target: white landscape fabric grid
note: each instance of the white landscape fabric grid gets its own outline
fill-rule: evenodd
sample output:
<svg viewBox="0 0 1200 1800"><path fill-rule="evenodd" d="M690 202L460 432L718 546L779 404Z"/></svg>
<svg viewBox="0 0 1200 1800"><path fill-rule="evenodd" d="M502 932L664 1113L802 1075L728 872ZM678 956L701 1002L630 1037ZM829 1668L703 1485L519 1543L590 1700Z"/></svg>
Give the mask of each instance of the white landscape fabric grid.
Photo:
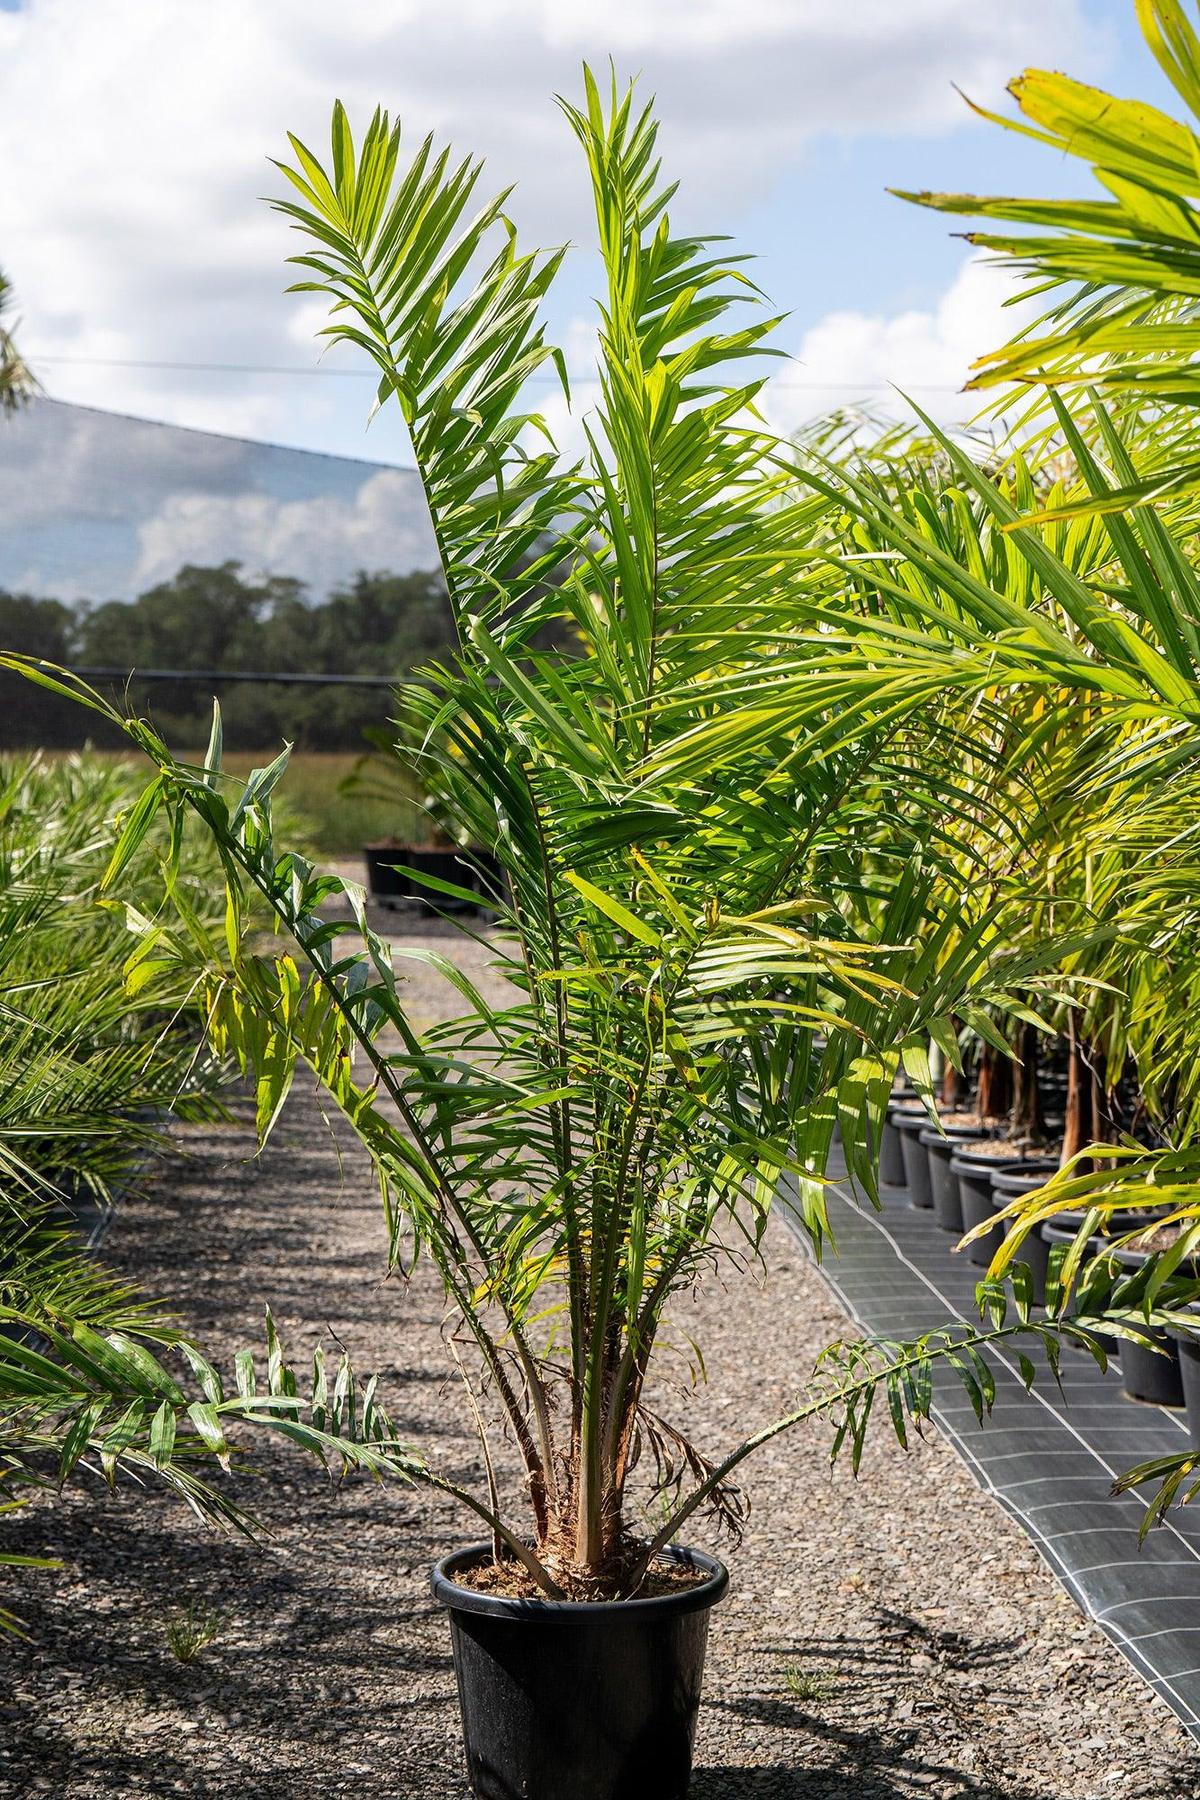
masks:
<svg viewBox="0 0 1200 1800"><path fill-rule="evenodd" d="M1187 1432L1182 1414L1122 1399L1115 1367L1105 1374L1083 1352L1063 1352L1065 1399L1051 1381L1026 1394L1014 1362L995 1350L988 1355L998 1384L992 1419L981 1429L958 1384L940 1380L933 1420L985 1489L1019 1525L1080 1608L1099 1625L1145 1680L1160 1692L1192 1734L1200 1738L1200 1521L1178 1511L1138 1549L1136 1537L1144 1505L1134 1496L1113 1497L1109 1491L1115 1476L1134 1463L1178 1449ZM950 1252L953 1239L936 1226L932 1214L912 1208L904 1189L885 1188L881 1214L835 1187L837 1253L819 1264L821 1274L863 1332L903 1338L954 1320L974 1320L974 1285L982 1271Z"/></svg>

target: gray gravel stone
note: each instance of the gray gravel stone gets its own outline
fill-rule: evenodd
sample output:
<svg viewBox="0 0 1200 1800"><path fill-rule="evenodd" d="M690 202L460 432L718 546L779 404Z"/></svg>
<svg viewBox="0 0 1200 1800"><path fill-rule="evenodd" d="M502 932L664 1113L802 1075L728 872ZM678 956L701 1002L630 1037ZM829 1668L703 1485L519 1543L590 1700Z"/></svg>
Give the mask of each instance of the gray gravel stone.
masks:
<svg viewBox="0 0 1200 1800"><path fill-rule="evenodd" d="M466 1800L446 1624L428 1594L427 1567L444 1548L475 1533L447 1500L356 1478L338 1489L282 1445L260 1443L246 1496L271 1535L263 1549L209 1534L160 1495L91 1491L33 1507L4 1526L11 1549L60 1553L65 1567L5 1579L33 1639L0 1647L0 1795L66 1800L148 1800L180 1794L235 1800L325 1800L345 1794ZM714 1618L693 1800L1111 1800L1193 1800L1200 1791L1200 1755L1172 1715L1055 1584L1028 1544L935 1435L906 1455L878 1433L857 1482L845 1467L829 1472L825 1437L814 1431L775 1442L745 1473L753 1509L728 1600ZM408 1283L381 1280L382 1231L371 1171L342 1131L332 1132L312 1094L299 1094L268 1154L256 1160L247 1118L221 1129L183 1129L145 1196L124 1211L105 1248L109 1261L171 1300L204 1344L221 1355L261 1338L262 1303L269 1302L297 1356L329 1327L349 1345L360 1368L377 1368L396 1422L455 1476L477 1477L477 1450L444 1359L440 1292L426 1266ZM730 1268L677 1308L678 1366L663 1371L657 1398L712 1452L786 1407L821 1347L848 1324L781 1224L768 1233L766 1278ZM179 1665L165 1645L166 1620L186 1601L224 1612L223 1631L192 1665ZM432 976L411 964L413 1010L432 1015L442 1004ZM710 1385L685 1394L688 1336L704 1344ZM486 979L482 950L437 932L439 942Z"/></svg>

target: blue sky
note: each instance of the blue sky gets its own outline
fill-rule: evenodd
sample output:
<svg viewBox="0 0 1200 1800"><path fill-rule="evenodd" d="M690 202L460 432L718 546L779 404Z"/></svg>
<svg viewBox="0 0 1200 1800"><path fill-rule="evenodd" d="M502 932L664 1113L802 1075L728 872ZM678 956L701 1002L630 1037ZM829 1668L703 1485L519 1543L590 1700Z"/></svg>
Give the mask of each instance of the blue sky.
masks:
<svg viewBox="0 0 1200 1800"><path fill-rule="evenodd" d="M587 196L573 143L549 96L577 90L579 61L613 59L661 98L663 156L682 183L676 214L687 227L727 231L761 258L754 273L789 319L779 341L800 358L777 378L775 421L788 430L835 403L886 398L895 382L950 420L969 410L957 394L970 359L1006 335L1002 280L974 266L951 221L891 199L888 185L1053 193L1079 191L1087 175L1044 149L974 119L952 89L955 81L981 102L1005 110L1004 82L1026 65L1049 66L1180 109L1140 39L1131 0L850 0L389 0L287 0L25 0L0 0L0 165L18 174L6 187L0 261L17 288L23 343L49 394L62 401L323 453L402 464L410 459L400 420L386 412L365 431L372 384L357 373L264 374L145 367L175 362L315 369L318 306L283 296L289 233L259 199L281 185L268 165L290 126L321 149L334 94L361 120L378 99L403 116L414 140L431 128L488 155L490 181L519 183L512 209L527 240L574 243L548 319L588 393L590 294L596 285ZM164 547L171 539L160 483L149 482L158 510L134 521ZM553 426L568 437L579 428L546 393ZM325 367L350 370L354 360L338 351ZM60 481L63 519L77 501ZM175 505L180 548L188 536Z"/></svg>
<svg viewBox="0 0 1200 1800"><path fill-rule="evenodd" d="M809 324L828 310L846 306L888 311L933 304L960 267L966 249L953 233L962 228L957 221L907 205L886 192L890 188L1052 194L1085 193L1093 185L1083 165L1059 159L1043 147L977 119L960 103L961 118L953 129L922 134L863 132L843 141L825 137L812 143L802 163L787 170L769 193L738 222L739 234L764 249L763 271L768 286L792 300L799 324ZM1129 0L1097 0L1083 9L1084 20L1095 28L1095 47L1064 64L1051 63L1111 91L1132 93L1177 114L1182 104L1143 44ZM1015 117L1016 109L1002 91L974 92L972 100ZM1040 66L1036 33L1031 31L1022 66Z"/></svg>

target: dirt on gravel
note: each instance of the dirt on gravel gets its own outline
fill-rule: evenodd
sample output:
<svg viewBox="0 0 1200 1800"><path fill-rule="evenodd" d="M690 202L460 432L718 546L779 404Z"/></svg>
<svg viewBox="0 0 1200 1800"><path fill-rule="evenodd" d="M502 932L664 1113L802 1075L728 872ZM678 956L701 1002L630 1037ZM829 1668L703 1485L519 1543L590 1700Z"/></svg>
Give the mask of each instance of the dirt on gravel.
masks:
<svg viewBox="0 0 1200 1800"><path fill-rule="evenodd" d="M6 1574L5 1597L27 1620L31 1639L0 1644L0 1796L54 1800L326 1800L351 1793L395 1800L467 1800L447 1625L428 1588L436 1557L479 1533L445 1496L356 1477L339 1488L286 1444L261 1440L246 1496L269 1535L261 1546L212 1534L160 1493L76 1491L5 1521L7 1548L62 1557L62 1569ZM775 1440L745 1471L752 1512L728 1599L714 1616L692 1800L1192 1800L1200 1791L1200 1753L1167 1709L1060 1590L1020 1533L934 1434L906 1454L879 1430L858 1479L828 1465L826 1436L816 1431ZM248 1112L229 1127L179 1130L177 1152L120 1216L104 1248L108 1262L171 1302L203 1344L227 1364L242 1345L262 1343L262 1306L269 1303L296 1359L331 1330L379 1381L395 1423L455 1480L479 1480L478 1450L444 1350L441 1293L428 1265L408 1283L382 1279L384 1233L371 1168L343 1129L331 1126L312 1092L297 1093L267 1153L256 1159ZM677 1308L680 1376L692 1337L703 1346L709 1381L692 1395L660 1394L708 1452L725 1448L791 1402L821 1348L848 1324L781 1221L767 1233L767 1277L729 1269ZM216 1637L188 1664L171 1654L167 1629L187 1606L220 1619ZM411 963L413 1011L431 1016L443 1003L429 971ZM438 932L439 945L486 979L486 950Z"/></svg>

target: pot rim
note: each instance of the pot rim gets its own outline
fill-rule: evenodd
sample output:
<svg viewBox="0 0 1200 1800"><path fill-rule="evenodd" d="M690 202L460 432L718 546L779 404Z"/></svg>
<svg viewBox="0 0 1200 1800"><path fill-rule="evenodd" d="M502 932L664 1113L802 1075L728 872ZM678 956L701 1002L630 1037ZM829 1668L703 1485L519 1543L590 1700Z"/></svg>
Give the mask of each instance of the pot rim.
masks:
<svg viewBox="0 0 1200 1800"><path fill-rule="evenodd" d="M1033 1181L1033 1185L1027 1191L1032 1192L1036 1186L1044 1186L1061 1165L1057 1162L1047 1159L1041 1168L1034 1168L1029 1162L1022 1168L1012 1166L996 1169L992 1187L1001 1192L1009 1192L1015 1195L1023 1190L1018 1187L1008 1188L1000 1184L1015 1180Z"/></svg>
<svg viewBox="0 0 1200 1800"><path fill-rule="evenodd" d="M1104 1255L1110 1257L1121 1268L1137 1270L1154 1256L1156 1252L1115 1244L1112 1239L1098 1232L1089 1237L1089 1250L1093 1256ZM1074 1242L1080 1226L1060 1225L1056 1218L1040 1221L1040 1230L1044 1241L1053 1245ZM1180 1268L1196 1267L1200 1259L1195 1256L1182 1260ZM1136 1226L1122 1226L1117 1235L1124 1235L1131 1230L1136 1230Z"/></svg>
<svg viewBox="0 0 1200 1800"><path fill-rule="evenodd" d="M922 1103L915 1106L889 1106L889 1121L898 1131L905 1132L928 1128L932 1122L928 1109Z"/></svg>
<svg viewBox="0 0 1200 1800"><path fill-rule="evenodd" d="M1142 1268L1157 1252L1136 1249L1131 1246L1120 1246L1101 1236L1097 1235L1088 1241L1099 1248L1093 1253L1110 1257L1120 1268L1136 1270ZM1194 1255L1182 1260L1178 1266L1179 1271L1196 1271L1198 1258Z"/></svg>
<svg viewBox="0 0 1200 1800"><path fill-rule="evenodd" d="M431 1572L431 1588L436 1601L453 1611L534 1622L615 1619L667 1614L678 1615L712 1608L724 1597L729 1584L729 1571L718 1558L686 1546L668 1546L659 1553L661 1558L706 1572L706 1580L667 1594L615 1601L584 1601L519 1598L483 1592L460 1584L454 1578L456 1570L491 1555L491 1544L481 1542L458 1549L439 1560Z"/></svg>
<svg viewBox="0 0 1200 1800"><path fill-rule="evenodd" d="M953 1173L971 1172L988 1173L992 1172L1015 1173L1024 1170L1030 1173L1038 1173L1038 1163L1046 1159L1036 1159L1015 1154L1010 1157L972 1157L969 1149L955 1150L951 1158L951 1169Z"/></svg>
<svg viewBox="0 0 1200 1800"><path fill-rule="evenodd" d="M940 1127L931 1125L919 1134L919 1142L927 1148L944 1146L948 1149L958 1143L991 1141L996 1135L994 1129L982 1127L954 1126L944 1126Z"/></svg>

